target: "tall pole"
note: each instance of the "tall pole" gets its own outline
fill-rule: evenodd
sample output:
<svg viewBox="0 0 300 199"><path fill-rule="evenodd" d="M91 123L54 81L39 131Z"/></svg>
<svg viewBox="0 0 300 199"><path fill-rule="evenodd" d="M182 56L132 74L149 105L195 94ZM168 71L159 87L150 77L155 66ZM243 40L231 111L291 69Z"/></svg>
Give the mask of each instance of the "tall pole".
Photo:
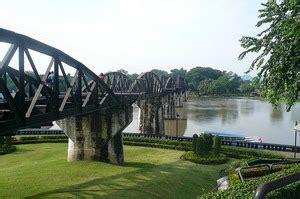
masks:
<svg viewBox="0 0 300 199"><path fill-rule="evenodd" d="M294 158L296 158L296 153L297 139L297 131L295 128L295 140L294 153ZM297 126L297 122L296 120L295 126Z"/></svg>

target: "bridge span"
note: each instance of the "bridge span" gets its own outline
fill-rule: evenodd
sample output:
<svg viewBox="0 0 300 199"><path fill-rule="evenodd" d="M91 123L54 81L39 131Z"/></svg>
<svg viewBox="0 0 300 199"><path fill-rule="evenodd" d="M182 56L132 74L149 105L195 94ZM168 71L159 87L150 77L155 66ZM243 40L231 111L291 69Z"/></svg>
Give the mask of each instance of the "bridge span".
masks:
<svg viewBox="0 0 300 199"><path fill-rule="evenodd" d="M164 127L163 118L174 119L176 115L175 106L181 106L186 98L187 84L185 79L179 77L175 78L158 76L151 72L143 73L134 80L124 74L117 72L109 72L102 79L85 65L60 50L24 35L19 34L5 29L0 29L0 42L9 44L9 48L0 62L0 92L4 96L0 101L0 136L13 135L16 130L33 127L38 127L46 123L57 121L69 138L68 149L68 160L96 160L116 163L120 163L124 161L123 153L122 130L128 126L132 120L132 104L136 103L140 108L139 129L141 133L164 135ZM37 71L38 66L32 55L33 51L49 58L49 63L45 72L41 74ZM17 91L13 96L11 89L8 84L8 80L12 81ZM14 56L18 61L17 68L10 65ZM67 68L72 68L76 73L69 75ZM52 71L53 80L50 84L47 80ZM30 67L32 72L25 71L25 63Z"/></svg>

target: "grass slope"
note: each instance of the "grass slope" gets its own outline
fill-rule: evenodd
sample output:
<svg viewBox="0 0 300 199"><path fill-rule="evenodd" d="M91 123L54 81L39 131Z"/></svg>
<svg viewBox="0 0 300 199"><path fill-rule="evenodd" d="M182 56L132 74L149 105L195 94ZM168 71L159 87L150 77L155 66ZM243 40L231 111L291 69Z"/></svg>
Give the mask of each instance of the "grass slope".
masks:
<svg viewBox="0 0 300 199"><path fill-rule="evenodd" d="M81 197L122 198L194 198L214 188L216 180L227 165L201 165L186 161L180 160L180 156L184 153L181 151L129 146L125 146L125 163L121 165L114 165L105 163L89 161L81 161L69 163L66 161L67 153L67 144L55 143L46 143L44 144L18 145L18 150L13 153L0 156L0 197L72 197L76 196Z"/></svg>

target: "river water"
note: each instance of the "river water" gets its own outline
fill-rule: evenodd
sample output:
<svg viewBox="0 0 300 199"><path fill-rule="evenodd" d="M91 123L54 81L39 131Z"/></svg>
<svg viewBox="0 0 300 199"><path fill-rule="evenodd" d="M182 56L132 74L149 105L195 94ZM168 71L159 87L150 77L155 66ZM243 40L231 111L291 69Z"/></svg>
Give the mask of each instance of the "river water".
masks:
<svg viewBox="0 0 300 199"><path fill-rule="evenodd" d="M164 120L166 135L176 135L176 129L179 136L191 136L195 133L200 133L206 131L214 131L238 134L245 136L260 136L264 142L283 144L294 144L294 132L293 128L296 120L300 121L300 103L295 104L292 108L290 112L285 112L285 104L280 104L276 110L265 100L246 98L201 98L190 100L185 103L183 108L177 108L176 111L178 112L179 116L178 120ZM138 132L138 107L134 106L134 117L133 121L123 132ZM299 132L297 141L300 146L300 134ZM176 128L176 122L178 127Z"/></svg>

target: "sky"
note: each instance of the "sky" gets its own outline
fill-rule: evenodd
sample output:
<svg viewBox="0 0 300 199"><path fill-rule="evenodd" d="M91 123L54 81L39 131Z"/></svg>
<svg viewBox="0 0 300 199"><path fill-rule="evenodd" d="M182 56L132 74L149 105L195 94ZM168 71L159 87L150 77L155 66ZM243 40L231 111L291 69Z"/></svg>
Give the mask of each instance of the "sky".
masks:
<svg viewBox="0 0 300 199"><path fill-rule="evenodd" d="M175 68L181 68L190 69L197 66L210 67L221 70L232 71L240 75L247 71L254 56L247 57L242 61L238 61L237 57L243 50L240 46L239 40L243 35L254 36L260 31L255 26L258 19L258 10L264 0L216 0L212 1L206 0L91 0L87 1L67 0L10 0L1 2L0 27L29 36L50 45L63 51L84 64L96 73L115 71L122 68L132 73L139 73L148 71L154 68L169 71ZM46 66L36 54L36 59L40 59L40 64L37 64L38 70L44 70ZM257 71L253 71L249 75L255 75ZM2 55L5 50L2 44Z"/></svg>

